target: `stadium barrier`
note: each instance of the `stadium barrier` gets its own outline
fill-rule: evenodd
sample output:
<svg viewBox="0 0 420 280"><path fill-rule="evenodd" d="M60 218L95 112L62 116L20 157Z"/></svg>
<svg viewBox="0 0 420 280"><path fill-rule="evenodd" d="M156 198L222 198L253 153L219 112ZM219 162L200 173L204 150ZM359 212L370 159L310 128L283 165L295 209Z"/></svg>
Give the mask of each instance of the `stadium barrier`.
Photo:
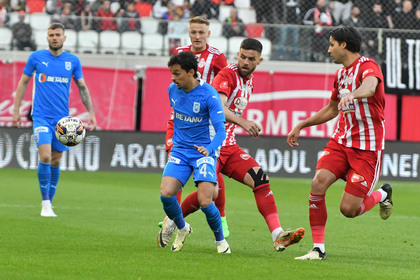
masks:
<svg viewBox="0 0 420 280"><path fill-rule="evenodd" d="M62 161L62 170L72 171L81 170L94 172L96 171L141 172L162 173L167 158L164 145L165 139L164 133L119 132L111 131L87 132L87 136L83 142L64 153ZM268 175L273 177L312 178L314 174L317 159L329 139L300 138L298 147L292 149L286 143L286 137L263 137L255 138L243 136L237 136L238 144L245 149L257 160ZM32 130L28 128L2 128L0 132L0 168L36 169L38 162L37 148L32 137ZM383 159L382 180L419 181L419 163L420 151L416 142L401 142L387 141Z"/></svg>

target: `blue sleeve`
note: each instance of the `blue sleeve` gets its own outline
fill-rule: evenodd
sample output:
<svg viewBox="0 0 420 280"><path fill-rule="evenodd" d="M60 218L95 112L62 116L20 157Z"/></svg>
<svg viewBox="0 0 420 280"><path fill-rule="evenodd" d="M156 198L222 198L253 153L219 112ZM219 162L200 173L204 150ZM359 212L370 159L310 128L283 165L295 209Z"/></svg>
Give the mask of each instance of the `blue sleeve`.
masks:
<svg viewBox="0 0 420 280"><path fill-rule="evenodd" d="M220 97L216 90L212 87L210 87L212 90L212 95L208 98L208 102L210 117L211 121L216 133L210 144L206 148L210 154L218 148L223 142L226 138L225 123L225 118L221 101Z"/></svg>
<svg viewBox="0 0 420 280"><path fill-rule="evenodd" d="M35 64L34 53L32 53L29 57L23 71L23 73L30 77L31 77L35 69Z"/></svg>
<svg viewBox="0 0 420 280"><path fill-rule="evenodd" d="M75 80L79 80L79 79L83 78L83 76L81 64L79 58L77 56L73 56L75 57L75 65L73 73L73 76Z"/></svg>
<svg viewBox="0 0 420 280"><path fill-rule="evenodd" d="M206 148L210 155L211 154L215 151L216 151L218 147L222 145L223 142L226 138L226 134L224 122L219 122L217 123L213 123L213 127L214 127L216 133L210 144L206 147Z"/></svg>

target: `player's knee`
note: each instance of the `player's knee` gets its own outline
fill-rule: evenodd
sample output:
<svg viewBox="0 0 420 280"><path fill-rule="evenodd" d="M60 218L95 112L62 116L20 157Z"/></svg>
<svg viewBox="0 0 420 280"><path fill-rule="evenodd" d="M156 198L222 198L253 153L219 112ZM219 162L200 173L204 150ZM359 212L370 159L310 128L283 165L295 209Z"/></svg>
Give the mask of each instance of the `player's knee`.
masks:
<svg viewBox="0 0 420 280"><path fill-rule="evenodd" d="M349 207L345 205L340 205L340 210L343 215L348 218L352 218L356 217L357 211L358 210L356 210L351 207Z"/></svg>
<svg viewBox="0 0 420 280"><path fill-rule="evenodd" d="M39 155L39 160L44 163L51 163L51 156L49 155Z"/></svg>
<svg viewBox="0 0 420 280"><path fill-rule="evenodd" d="M270 183L269 182L269 178L268 175L266 175L260 167L257 171L256 173L252 167L248 172L252 179L253 179L254 185L253 187L256 188L259 186Z"/></svg>

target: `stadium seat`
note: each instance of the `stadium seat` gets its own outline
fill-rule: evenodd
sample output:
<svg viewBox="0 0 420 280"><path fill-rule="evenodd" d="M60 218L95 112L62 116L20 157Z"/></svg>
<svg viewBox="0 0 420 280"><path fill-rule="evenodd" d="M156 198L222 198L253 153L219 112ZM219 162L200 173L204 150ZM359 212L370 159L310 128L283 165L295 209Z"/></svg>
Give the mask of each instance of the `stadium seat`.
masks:
<svg viewBox="0 0 420 280"><path fill-rule="evenodd" d="M220 6L219 7L219 18L218 16L219 21L223 23L224 22L226 18L230 16L230 11L232 7L233 6L226 5L222 5Z"/></svg>
<svg viewBox="0 0 420 280"><path fill-rule="evenodd" d="M32 36L37 48L37 50L44 49L48 48L47 35L47 31L45 30L33 30Z"/></svg>
<svg viewBox="0 0 420 280"><path fill-rule="evenodd" d="M161 56L163 52L164 44L164 36L158 33L153 34L145 33L142 37L142 53L143 55L156 56Z"/></svg>
<svg viewBox="0 0 420 280"><path fill-rule="evenodd" d="M0 39L1 37L0 44L0 50L11 50L12 46L13 35L11 29L10 29L6 27L0 27Z"/></svg>
<svg viewBox="0 0 420 280"><path fill-rule="evenodd" d="M121 34L121 52L122 54L133 55L140 55L141 47L142 36L139 32L133 31L126 31Z"/></svg>
<svg viewBox="0 0 420 280"><path fill-rule="evenodd" d="M158 33L159 22L160 21L156 19L151 17L146 17L148 18L140 18L141 22L141 29L143 34L154 34Z"/></svg>
<svg viewBox="0 0 420 280"><path fill-rule="evenodd" d="M258 23L256 24L248 24L245 26L245 30L248 38L259 38L263 37L264 33L264 27L262 24L258 24Z"/></svg>
<svg viewBox="0 0 420 280"><path fill-rule="evenodd" d="M99 33L99 52L102 54L117 54L119 53L120 45L120 33L116 31L108 30L106 30Z"/></svg>
<svg viewBox="0 0 420 280"><path fill-rule="evenodd" d="M235 0L234 3L235 7L238 8L243 8L250 9L251 5L250 0Z"/></svg>
<svg viewBox="0 0 420 280"><path fill-rule="evenodd" d="M67 52L75 53L77 49L77 32L73 30L69 29L65 30L66 41L64 43L64 50L69 51Z"/></svg>
<svg viewBox="0 0 420 280"><path fill-rule="evenodd" d="M82 30L77 33L78 51L80 53L97 53L99 41L99 36L97 32L92 30Z"/></svg>
<svg viewBox="0 0 420 280"><path fill-rule="evenodd" d="M12 12L8 13L9 18L8 25L11 29L15 23L19 22L19 13L17 12ZM24 22L29 24L29 15L26 15L25 18Z"/></svg>
<svg viewBox="0 0 420 280"><path fill-rule="evenodd" d="M269 60L271 59L272 51L272 43L269 39L265 38L258 38L258 39L261 43L263 46L263 48L261 56L264 59Z"/></svg>
<svg viewBox="0 0 420 280"><path fill-rule="evenodd" d="M242 19L245 25L246 24L252 23L256 23L256 14L255 10L247 8L237 8L238 16L238 18Z"/></svg>
<svg viewBox="0 0 420 280"><path fill-rule="evenodd" d="M45 13L34 13L29 15L28 14L29 19L29 23L33 30L43 30L46 34L46 31L51 22L51 16Z"/></svg>
<svg viewBox="0 0 420 280"><path fill-rule="evenodd" d="M228 48L228 40L226 37L222 36L213 36L211 35L208 39L208 41L209 45L214 47L221 51L222 52L227 56Z"/></svg>
<svg viewBox="0 0 420 280"><path fill-rule="evenodd" d="M230 38L229 37L228 50L228 55L230 59L234 59L236 57L237 53L239 50L241 42L245 39L247 38L245 37L238 36L234 36Z"/></svg>
<svg viewBox="0 0 420 280"><path fill-rule="evenodd" d="M215 20L211 20L210 22L209 29L211 32L210 38L212 36L219 37L217 36L222 36L223 26L224 25L220 22Z"/></svg>

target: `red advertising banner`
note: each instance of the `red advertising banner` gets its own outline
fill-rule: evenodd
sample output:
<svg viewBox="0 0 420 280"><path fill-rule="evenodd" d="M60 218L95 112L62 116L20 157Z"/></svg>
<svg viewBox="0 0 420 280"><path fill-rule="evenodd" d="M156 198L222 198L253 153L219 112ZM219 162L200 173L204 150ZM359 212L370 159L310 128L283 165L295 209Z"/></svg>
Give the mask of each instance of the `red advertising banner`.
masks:
<svg viewBox="0 0 420 280"><path fill-rule="evenodd" d="M420 141L420 116L419 112L420 104L420 96L402 96L401 123L401 137L400 135L402 141Z"/></svg>
<svg viewBox="0 0 420 280"><path fill-rule="evenodd" d="M90 92L98 123L98 129L103 130L135 130L136 105L137 99L137 83L134 70L117 69L90 67L83 67L84 78ZM0 126L12 126L13 104L16 87L24 68L25 62L16 62L8 64L0 64ZM72 81L70 92L70 115L78 117L86 123L88 115L86 110L80 98L76 84ZM27 90L21 108L21 115L26 116L31 106L33 81L31 79L28 85ZM26 127L32 126L30 122L23 116L23 126Z"/></svg>
<svg viewBox="0 0 420 280"><path fill-rule="evenodd" d="M280 72L254 71L255 81L255 87L248 106L244 113L245 118L256 121L263 127L263 135L274 136L286 136L296 123L307 118L319 110L329 102L334 76L329 74ZM141 119L141 131L161 132L166 130L166 124L169 117L170 107L167 94L167 88L171 82L169 69L159 67L148 67L146 71ZM386 100L387 104L385 112L386 118L386 140L396 140L397 114L396 108L397 104L395 95L387 95ZM301 135L303 137L329 137L335 128L337 120L332 120L328 123L304 129ZM242 130L237 130L238 135L245 134Z"/></svg>

